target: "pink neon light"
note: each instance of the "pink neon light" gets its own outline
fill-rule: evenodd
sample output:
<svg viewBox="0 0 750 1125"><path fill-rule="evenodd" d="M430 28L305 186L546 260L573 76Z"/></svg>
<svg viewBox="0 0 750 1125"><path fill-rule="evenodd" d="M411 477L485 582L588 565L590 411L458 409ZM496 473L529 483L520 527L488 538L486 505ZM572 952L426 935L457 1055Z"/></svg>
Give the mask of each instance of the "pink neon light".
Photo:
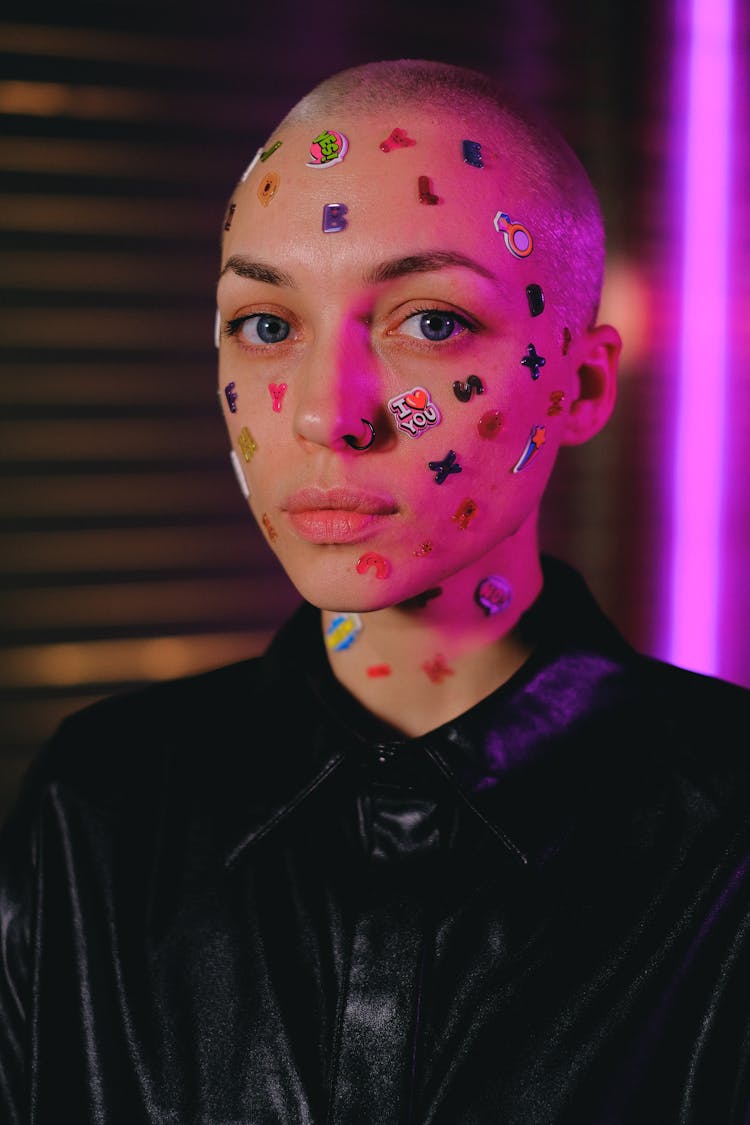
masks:
<svg viewBox="0 0 750 1125"><path fill-rule="evenodd" d="M720 580L721 518L726 435L725 412L727 369L727 270L729 217L732 20L732 0L691 0L687 73L687 104L682 251L680 358L672 507L673 534L670 583L670 620L667 658L683 666L707 673L718 672L717 627ZM676 0L678 14L685 11L683 0Z"/></svg>

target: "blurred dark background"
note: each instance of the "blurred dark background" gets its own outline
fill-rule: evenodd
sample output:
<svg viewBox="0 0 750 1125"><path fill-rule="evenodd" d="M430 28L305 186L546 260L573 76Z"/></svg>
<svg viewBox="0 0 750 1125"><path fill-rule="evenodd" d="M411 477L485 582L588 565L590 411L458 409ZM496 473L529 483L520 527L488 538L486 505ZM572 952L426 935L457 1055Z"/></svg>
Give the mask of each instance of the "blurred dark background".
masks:
<svg viewBox="0 0 750 1125"><path fill-rule="evenodd" d="M210 667L258 652L298 600L249 517L229 466L216 395L213 331L218 235L230 189L277 120L318 80L338 69L371 59L416 56L464 64L498 73L555 121L581 157L600 193L609 227L609 267L602 318L618 324L625 342L619 404L608 430L583 449L564 451L545 511L543 545L580 568L605 609L634 645L661 656L662 563L668 531L663 482L675 382L674 131L681 110L673 63L680 46L669 4L649 0L517 0L356 4L274 2L100 3L44 6L6 0L0 22L0 228L4 300L0 316L0 471L1 691L0 815L4 815L30 757L65 714L104 694L153 679ZM735 320L730 327L734 378L731 402L734 490L728 500L727 583L720 613L721 674L750 686L747 573L750 553L746 476L750 468L747 299L748 225L746 204L733 231ZM738 55L748 58L747 26L737 28Z"/></svg>

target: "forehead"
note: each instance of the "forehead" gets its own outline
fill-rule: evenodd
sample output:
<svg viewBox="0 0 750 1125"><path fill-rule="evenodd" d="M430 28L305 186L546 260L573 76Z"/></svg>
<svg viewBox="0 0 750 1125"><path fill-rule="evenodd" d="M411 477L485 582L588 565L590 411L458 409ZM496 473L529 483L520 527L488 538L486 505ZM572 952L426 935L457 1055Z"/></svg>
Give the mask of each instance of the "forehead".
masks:
<svg viewBox="0 0 750 1125"><path fill-rule="evenodd" d="M415 251L448 243L457 247L486 243L494 250L506 220L493 221L500 212L511 222L532 230L539 186L531 183L517 138L497 121L453 112L429 112L406 103L374 113L348 113L346 107L313 121L283 125L270 138L261 157L255 160L234 193L230 228L225 236L224 255L251 249L257 254L283 247L290 256L345 257L355 244L359 250L398 242Z"/></svg>

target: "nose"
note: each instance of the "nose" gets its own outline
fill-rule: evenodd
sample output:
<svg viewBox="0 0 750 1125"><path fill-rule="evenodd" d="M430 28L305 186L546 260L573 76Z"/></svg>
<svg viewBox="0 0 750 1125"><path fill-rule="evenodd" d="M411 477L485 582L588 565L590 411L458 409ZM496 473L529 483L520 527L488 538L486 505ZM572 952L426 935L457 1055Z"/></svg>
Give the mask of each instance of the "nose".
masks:
<svg viewBox="0 0 750 1125"><path fill-rule="evenodd" d="M296 389L293 425L298 441L310 451L323 447L339 452L372 448L377 440L383 408L377 364L367 341L363 326L355 326L333 339L316 341L311 347L305 360L295 374Z"/></svg>

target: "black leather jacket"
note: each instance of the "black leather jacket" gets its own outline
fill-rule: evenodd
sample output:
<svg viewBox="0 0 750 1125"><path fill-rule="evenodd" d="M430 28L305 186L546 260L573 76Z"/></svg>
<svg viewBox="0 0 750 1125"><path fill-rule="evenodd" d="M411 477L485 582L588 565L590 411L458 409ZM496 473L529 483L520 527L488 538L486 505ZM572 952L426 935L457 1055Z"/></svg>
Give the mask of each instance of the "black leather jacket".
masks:
<svg viewBox="0 0 750 1125"><path fill-rule="evenodd" d="M575 573L546 559L545 593L531 612L547 623L535 655L509 682L458 719L418 739L398 743L330 675L315 610L304 604L262 658L102 702L66 721L38 760L0 840L2 949L0 984L0 1119L5 1123L232 1125L475 1125L741 1125L750 1115L748 691L639 657L613 632Z"/></svg>

